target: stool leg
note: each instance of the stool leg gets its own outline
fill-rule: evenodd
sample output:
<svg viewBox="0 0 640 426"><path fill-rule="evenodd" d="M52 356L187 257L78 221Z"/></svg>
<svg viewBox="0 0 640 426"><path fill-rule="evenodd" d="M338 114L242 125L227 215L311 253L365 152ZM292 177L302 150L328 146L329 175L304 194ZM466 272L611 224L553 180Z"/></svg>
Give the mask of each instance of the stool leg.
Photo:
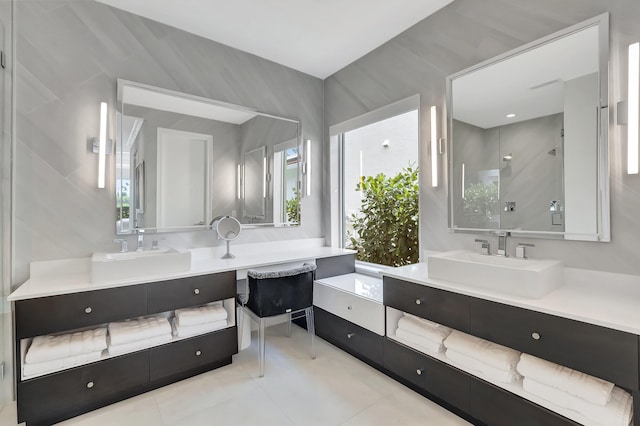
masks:
<svg viewBox="0 0 640 426"><path fill-rule="evenodd" d="M259 377L264 377L265 361L265 328L266 318L260 318L259 331L259 361L260 373Z"/></svg>
<svg viewBox="0 0 640 426"><path fill-rule="evenodd" d="M313 306L305 309L306 320L308 332L310 336L311 340L311 353L312 359L316 359L315 340L315 336L314 317Z"/></svg>
<svg viewBox="0 0 640 426"><path fill-rule="evenodd" d="M287 332L287 337L291 338L291 330L292 318L292 314L290 313L288 317L287 327L286 334Z"/></svg>

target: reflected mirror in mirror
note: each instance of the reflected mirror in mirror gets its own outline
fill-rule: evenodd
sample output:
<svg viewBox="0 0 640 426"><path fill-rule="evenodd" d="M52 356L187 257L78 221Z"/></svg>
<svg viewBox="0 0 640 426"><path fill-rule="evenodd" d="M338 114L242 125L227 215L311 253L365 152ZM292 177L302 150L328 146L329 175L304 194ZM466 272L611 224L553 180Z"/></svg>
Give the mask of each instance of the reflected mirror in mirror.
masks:
<svg viewBox="0 0 640 426"><path fill-rule="evenodd" d="M251 109L134 82L118 80L118 126L116 146L116 188L117 234L129 234L141 229L162 232L208 229L213 220L222 216L233 216L242 223L257 226L291 226L300 224L299 195L301 168L300 122L259 112Z"/></svg>
<svg viewBox="0 0 640 426"><path fill-rule="evenodd" d="M456 231L470 231L505 230L537 237L609 241L609 218L607 138L608 118L607 68L608 58L608 15L603 15L448 77L448 98L450 139L449 161L450 227Z"/></svg>

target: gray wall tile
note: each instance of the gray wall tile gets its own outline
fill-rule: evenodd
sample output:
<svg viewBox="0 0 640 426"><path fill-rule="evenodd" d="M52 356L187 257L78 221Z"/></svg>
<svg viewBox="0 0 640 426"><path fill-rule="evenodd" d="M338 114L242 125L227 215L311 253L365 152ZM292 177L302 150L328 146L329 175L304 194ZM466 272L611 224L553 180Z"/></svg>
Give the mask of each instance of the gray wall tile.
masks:
<svg viewBox="0 0 640 426"><path fill-rule="evenodd" d="M28 262L87 256L96 251L114 250L115 220L114 164L112 155L108 160L107 189L97 189L97 156L87 152L86 140L97 135L99 102L106 101L110 104L110 137L115 136L114 115L117 77L251 107L266 112L302 120L304 136L320 144L323 122L323 82L316 78L238 50L93 1L61 0L16 1L16 50L18 71L16 84L17 130L15 161L15 242L12 286L16 286L28 278ZM303 224L299 227L283 229L255 229L244 231L237 242L269 241L323 236L320 215L320 190L302 203ZM180 248L220 244L211 231L165 234L162 243ZM321 157L316 155L313 169L321 171ZM313 185L322 184L318 172Z"/></svg>
<svg viewBox="0 0 640 426"><path fill-rule="evenodd" d="M570 0L562 1L546 0L533 2L525 0L457 0L325 80L325 138L324 161L328 164L328 127L416 93L421 94L421 138L423 149L419 160L425 183L421 188L421 231L422 249L443 250L475 247L474 235L452 234L447 231L447 198L446 181L435 190L428 185L430 166L428 159L429 123L429 105L439 106L440 124L445 125L445 77L479 62L604 12L610 12L611 38L610 85L610 106L626 98L626 45L640 38L640 2L633 0ZM612 242L606 243L530 239L537 246L529 252L536 257L558 258L565 261L568 266L636 274L640 274L640 265L636 249L640 235L637 213L640 209L640 177L625 175L626 154L624 129L614 124L615 113L611 110L610 141ZM329 201L329 176L324 174L324 200ZM325 207L325 226L329 226L329 208ZM445 167L440 176L447 176ZM444 158L440 166L447 164Z"/></svg>

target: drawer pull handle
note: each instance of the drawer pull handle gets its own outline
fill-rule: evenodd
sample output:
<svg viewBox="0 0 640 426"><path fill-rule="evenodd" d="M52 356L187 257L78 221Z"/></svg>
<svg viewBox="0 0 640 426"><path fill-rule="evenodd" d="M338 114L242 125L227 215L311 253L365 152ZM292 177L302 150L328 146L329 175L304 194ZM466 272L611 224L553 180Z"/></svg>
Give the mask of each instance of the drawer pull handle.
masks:
<svg viewBox="0 0 640 426"><path fill-rule="evenodd" d="M416 374L418 375L422 375L423 369L419 368L416 370Z"/></svg>
<svg viewBox="0 0 640 426"><path fill-rule="evenodd" d="M201 292L200 291L197 287L195 290L194 288L194 294L197 295Z"/></svg>
<svg viewBox="0 0 640 426"><path fill-rule="evenodd" d="M348 305L347 308L348 310L352 310L352 306L350 305Z"/></svg>
<svg viewBox="0 0 640 426"><path fill-rule="evenodd" d="M540 340L541 337L539 333L535 332L534 331L531 335L531 337L535 340Z"/></svg>
<svg viewBox="0 0 640 426"><path fill-rule="evenodd" d="M417 304L415 305L420 305L424 302L423 301L422 299L416 299L415 303Z"/></svg>
<svg viewBox="0 0 640 426"><path fill-rule="evenodd" d="M199 350L197 350L195 353L196 356L199 356L203 353Z"/></svg>
<svg viewBox="0 0 640 426"><path fill-rule="evenodd" d="M93 388L94 387L94 383L95 382L91 381L87 383L86 387L89 389Z"/></svg>
<svg viewBox="0 0 640 426"><path fill-rule="evenodd" d="M347 336L348 339L350 339L355 336L355 333L348 333Z"/></svg>
<svg viewBox="0 0 640 426"><path fill-rule="evenodd" d="M92 312L92 308L90 307L86 307L84 311L85 311L86 314L90 314Z"/></svg>

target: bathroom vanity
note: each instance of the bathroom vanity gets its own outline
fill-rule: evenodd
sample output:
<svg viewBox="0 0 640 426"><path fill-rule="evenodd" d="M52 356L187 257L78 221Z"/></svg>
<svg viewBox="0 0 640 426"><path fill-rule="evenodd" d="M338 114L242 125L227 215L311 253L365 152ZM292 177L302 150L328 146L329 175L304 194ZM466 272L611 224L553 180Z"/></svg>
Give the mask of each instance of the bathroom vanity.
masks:
<svg viewBox="0 0 640 426"><path fill-rule="evenodd" d="M314 300L316 311L316 334L406 385L471 421L492 425L520 425L571 425L588 423L589 419L577 413L550 403L524 391L520 383L506 384L492 381L451 362L444 354L426 354L395 340L395 330L403 313L408 313L612 382L632 395L635 413L639 410L639 355L640 316L633 301L640 298L637 277L566 268L564 285L537 300L476 287L428 278L428 264L421 263L398 268L384 270L382 279L353 274L316 281ZM607 282L609 287L606 291L598 286L599 282ZM640 425L637 415L633 424ZM386 330L380 331L380 324L384 324Z"/></svg>
<svg viewBox="0 0 640 426"><path fill-rule="evenodd" d="M612 382L633 395L634 412L638 413L639 381L639 317L633 301L638 300L637 277L569 269L565 270L565 285L538 299L531 299L427 278L427 265L422 263L384 272L384 301L387 311L387 336L384 349L384 367L401 380L409 383L417 390L430 395L465 414L486 424L512 424L513 419L518 419L518 424L537 425L566 425L587 422L588 418L540 399L522 390L520 385L491 382L451 364L445 356L426 355L391 339L399 316L406 312L485 339ZM610 287L606 290L596 287L600 281L607 281ZM636 415L633 425L639 425L640 421Z"/></svg>
<svg viewBox="0 0 640 426"><path fill-rule="evenodd" d="M179 274L161 276L150 272L147 277L109 282L91 282L89 258L33 264L31 278L8 298L14 303L15 318L14 322L18 421L29 424L51 424L185 378L229 364L238 350L235 303L238 279L246 276L247 269L285 263L309 261L317 263L317 274L324 277L353 271L354 255L350 251L319 247L305 247L294 251L255 250L235 259L221 260L206 249L195 249L190 270ZM22 370L26 351L31 339L36 336L82 330L117 321L155 314L168 316L175 309L198 306L217 301L221 302L228 313L227 328L188 338L175 337L169 343L117 356L108 356L106 350L100 360L50 373L25 377Z"/></svg>

